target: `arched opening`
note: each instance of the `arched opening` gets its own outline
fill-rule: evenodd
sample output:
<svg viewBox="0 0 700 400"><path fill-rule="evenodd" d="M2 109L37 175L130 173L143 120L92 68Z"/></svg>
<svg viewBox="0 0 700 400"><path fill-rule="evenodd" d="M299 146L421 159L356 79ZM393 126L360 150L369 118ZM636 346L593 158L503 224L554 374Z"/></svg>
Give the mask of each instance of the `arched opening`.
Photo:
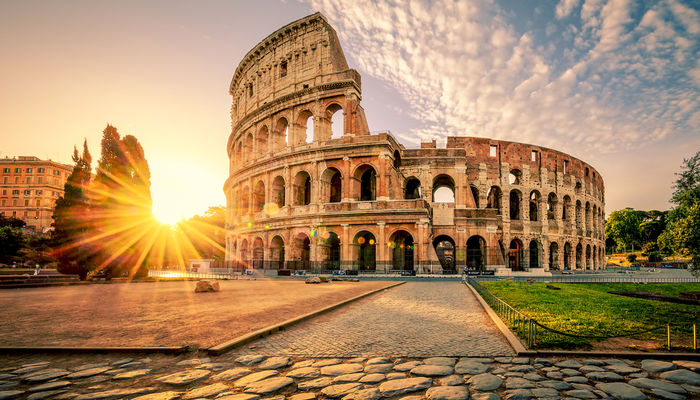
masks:
<svg viewBox="0 0 700 400"><path fill-rule="evenodd" d="M294 270L307 270L311 268L310 261L310 240L308 236L304 233L299 233L294 237L293 242L292 265Z"/></svg>
<svg viewBox="0 0 700 400"><path fill-rule="evenodd" d="M394 157L393 164L394 168L400 168L401 166L401 155L399 151L397 150L395 150L393 154L393 159Z"/></svg>
<svg viewBox="0 0 700 400"><path fill-rule="evenodd" d="M572 266L571 261L572 251L572 247L570 243L566 241L564 248L564 270L570 270Z"/></svg>
<svg viewBox="0 0 700 400"><path fill-rule="evenodd" d="M585 205L585 216L584 220L585 228L586 231L590 231L591 213L591 207L590 202L586 202ZM588 235L588 232L583 233L587 235Z"/></svg>
<svg viewBox="0 0 700 400"><path fill-rule="evenodd" d="M311 180L309 174L305 171L301 171L296 174L294 182L294 205L306 205L310 204L311 196Z"/></svg>
<svg viewBox="0 0 700 400"><path fill-rule="evenodd" d="M289 142L289 124L286 118L283 117L278 120L274 130L273 139L273 147L275 151L278 151L285 148Z"/></svg>
<svg viewBox="0 0 700 400"><path fill-rule="evenodd" d="M455 244L454 240L450 237L446 235L441 235L433 240L433 245L438 259L444 272L449 273L456 273Z"/></svg>
<svg viewBox="0 0 700 400"><path fill-rule="evenodd" d="M486 263L486 243L485 239L480 236L476 235L470 237L467 241L466 246L467 244L466 265L468 269L484 270Z"/></svg>
<svg viewBox="0 0 700 400"><path fill-rule="evenodd" d="M407 179L405 187L405 199L417 199L421 198L421 183L416 177L411 177Z"/></svg>
<svg viewBox="0 0 700 400"><path fill-rule="evenodd" d="M521 218L520 206L521 202L521 194L519 190L511 190L510 193L509 209L510 219L513 220L520 220Z"/></svg>
<svg viewBox="0 0 700 400"><path fill-rule="evenodd" d="M532 240L529 245L529 268L541 268L540 253L540 245L536 240Z"/></svg>
<svg viewBox="0 0 700 400"><path fill-rule="evenodd" d="M253 151L254 147L254 138L252 133L248 133L245 143L244 154L246 161L250 161L254 159L254 155Z"/></svg>
<svg viewBox="0 0 700 400"><path fill-rule="evenodd" d="M374 201L376 198L376 171L371 165L362 165L356 169L354 177L359 186L359 201Z"/></svg>
<svg viewBox="0 0 700 400"><path fill-rule="evenodd" d="M340 202L342 195L342 177L340 171L337 169L332 167L327 169L321 174L322 197L326 202L333 203Z"/></svg>
<svg viewBox="0 0 700 400"><path fill-rule="evenodd" d="M264 244L262 238L256 238L253 243L253 258L252 267L255 269L264 269Z"/></svg>
<svg viewBox="0 0 700 400"><path fill-rule="evenodd" d="M597 251L597 247L594 245L592 248L592 257L591 261L592 265L591 265L594 270L598 268Z"/></svg>
<svg viewBox="0 0 700 400"><path fill-rule="evenodd" d="M265 203L265 186L262 181L258 181L255 186L253 197L253 212L256 213L262 211Z"/></svg>
<svg viewBox="0 0 700 400"><path fill-rule="evenodd" d="M549 268L552 270L556 270L560 269L559 262L558 243L554 242L551 242L549 248Z"/></svg>
<svg viewBox="0 0 700 400"><path fill-rule="evenodd" d="M285 248L283 239L278 235L273 237L271 241L270 248L270 268L279 270L280 269L284 269L285 252Z"/></svg>
<svg viewBox="0 0 700 400"><path fill-rule="evenodd" d="M571 207L571 198L567 195L565 195L563 199L562 210L562 220L568 220L569 218L570 211Z"/></svg>
<svg viewBox="0 0 700 400"><path fill-rule="evenodd" d="M407 231L400 230L393 233L390 237L388 244L392 252L392 270L414 270L414 242L412 236Z"/></svg>
<svg viewBox="0 0 700 400"><path fill-rule="evenodd" d="M487 208L496 209L499 216L501 213L501 198L502 196L500 188L497 186L492 186L489 191L487 198Z"/></svg>
<svg viewBox="0 0 700 400"><path fill-rule="evenodd" d="M529 215L530 221L539 221L539 211L540 193L537 191L531 191L529 198Z"/></svg>
<svg viewBox="0 0 700 400"><path fill-rule="evenodd" d="M479 208L479 191L477 187L473 185L470 185L470 188L472 196L474 200L475 207L478 208Z"/></svg>
<svg viewBox="0 0 700 400"><path fill-rule="evenodd" d="M312 143L314 139L314 118L312 112L305 110L300 113L297 121L300 131L299 133L304 134L295 140L296 144Z"/></svg>
<svg viewBox="0 0 700 400"><path fill-rule="evenodd" d="M576 227L579 229L583 228L582 227L582 205L581 203L578 199L576 203L575 213Z"/></svg>
<svg viewBox="0 0 700 400"><path fill-rule="evenodd" d="M454 179L448 175L441 174L434 178L433 185L433 202L440 203L455 203L455 186Z"/></svg>
<svg viewBox="0 0 700 400"><path fill-rule="evenodd" d="M509 176L509 184L513 185L517 185L521 184L522 173L519 169L514 169L510 171Z"/></svg>
<svg viewBox="0 0 700 400"><path fill-rule="evenodd" d="M522 242L518 239L514 239L510 241L509 251L508 264L512 271L522 271L523 269L522 261L523 257L523 247Z"/></svg>
<svg viewBox="0 0 700 400"><path fill-rule="evenodd" d="M340 269L340 253L341 245L339 236L333 232L325 232L322 236L322 240L319 245L319 249L322 254L321 254L320 258L325 261L324 269L328 269L335 270Z"/></svg>
<svg viewBox="0 0 700 400"><path fill-rule="evenodd" d="M591 251L591 247L589 243L586 247L586 251L585 268L587 270L592 268Z"/></svg>
<svg viewBox="0 0 700 400"><path fill-rule="evenodd" d="M242 190L241 188L240 197L240 208L239 210L241 215L247 215L249 212L249 190L248 186L245 186Z"/></svg>
<svg viewBox="0 0 700 400"><path fill-rule="evenodd" d="M576 262L576 269L583 269L583 248L580 242L576 247L576 256L575 254Z"/></svg>
<svg viewBox="0 0 700 400"><path fill-rule="evenodd" d="M555 220L555 210L557 202L557 198L556 194L552 192L548 196L548 201L547 216L548 220Z"/></svg>
<svg viewBox="0 0 700 400"><path fill-rule="evenodd" d="M344 137L344 112L342 108L337 104L331 104L326 110L326 115L331 125L331 134L330 139L338 139Z"/></svg>
<svg viewBox="0 0 700 400"><path fill-rule="evenodd" d="M580 194L582 189L582 185L581 183L577 181L575 185L575 190L576 194Z"/></svg>
<svg viewBox="0 0 700 400"><path fill-rule="evenodd" d="M268 150L268 143L269 137L268 130L267 126L263 126L259 131L257 135L256 142L256 154L259 156L263 156L267 154Z"/></svg>
<svg viewBox="0 0 700 400"><path fill-rule="evenodd" d="M244 264L247 267L245 268L249 267L251 263L249 258L248 251L248 241L244 238L241 243L240 250L240 259L239 257L240 262Z"/></svg>
<svg viewBox="0 0 700 400"><path fill-rule="evenodd" d="M278 176L273 179L271 190L271 201L275 204L280 208L285 207L285 182L283 176Z"/></svg>
<svg viewBox="0 0 700 400"><path fill-rule="evenodd" d="M359 270L376 270L376 241L375 236L370 232L366 231L362 231L357 233L353 242L357 248L357 265Z"/></svg>

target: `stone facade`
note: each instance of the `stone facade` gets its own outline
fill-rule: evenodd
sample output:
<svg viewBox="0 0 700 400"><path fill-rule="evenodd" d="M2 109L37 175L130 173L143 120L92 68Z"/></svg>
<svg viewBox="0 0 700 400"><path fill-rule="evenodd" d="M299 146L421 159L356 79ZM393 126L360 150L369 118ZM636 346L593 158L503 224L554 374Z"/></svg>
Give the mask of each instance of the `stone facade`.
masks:
<svg viewBox="0 0 700 400"><path fill-rule="evenodd" d="M437 148L436 142L423 143L419 149L406 149L389 132L370 133L361 105L361 79L356 70L349 69L335 31L318 12L277 30L252 49L238 66L230 86L232 129L227 146L230 174L224 186L227 202L227 261L265 269L349 269L373 271L414 270L419 273L458 271L463 268L528 270L539 269L596 269L604 267L604 182L595 168L565 153L535 145L474 137L448 137L445 148Z"/></svg>
<svg viewBox="0 0 700 400"><path fill-rule="evenodd" d="M42 160L33 156L18 156L20 157L0 159L0 214L6 217L15 217L25 221L28 229L38 233L45 233L50 229L53 222L52 216L56 200L64 194L64 183L74 167L48 160Z"/></svg>

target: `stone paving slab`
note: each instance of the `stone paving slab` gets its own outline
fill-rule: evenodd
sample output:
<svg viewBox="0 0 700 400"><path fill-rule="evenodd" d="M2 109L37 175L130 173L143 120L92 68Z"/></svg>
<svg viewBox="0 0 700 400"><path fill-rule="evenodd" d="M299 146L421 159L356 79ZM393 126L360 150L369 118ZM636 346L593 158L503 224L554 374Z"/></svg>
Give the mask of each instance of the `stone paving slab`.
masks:
<svg viewBox="0 0 700 400"><path fill-rule="evenodd" d="M421 357L440 356L480 356L513 355L512 349L471 293L463 284L456 282L408 282L403 285L396 287L276 333L233 351L236 354L260 354L315 357L345 357L385 355Z"/></svg>

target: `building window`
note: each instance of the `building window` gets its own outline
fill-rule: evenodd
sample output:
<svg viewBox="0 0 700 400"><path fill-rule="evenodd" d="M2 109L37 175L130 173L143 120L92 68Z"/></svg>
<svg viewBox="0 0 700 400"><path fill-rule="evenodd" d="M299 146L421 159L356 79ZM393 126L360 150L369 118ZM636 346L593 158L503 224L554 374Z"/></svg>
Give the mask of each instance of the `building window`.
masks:
<svg viewBox="0 0 700 400"><path fill-rule="evenodd" d="M21 168L15 168L15 173L19 174L20 172L21 174Z"/></svg>
<svg viewBox="0 0 700 400"><path fill-rule="evenodd" d="M288 62L284 61L280 63L280 77L283 77L287 75L287 63Z"/></svg>
<svg viewBox="0 0 700 400"><path fill-rule="evenodd" d="M54 191L53 193L54 197L58 197L59 195L57 191Z"/></svg>
<svg viewBox="0 0 700 400"><path fill-rule="evenodd" d="M12 211L12 216L15 217L16 217L17 213L16 211Z"/></svg>
<svg viewBox="0 0 700 400"><path fill-rule="evenodd" d="M24 190L24 195L31 195L31 190Z"/></svg>
<svg viewBox="0 0 700 400"><path fill-rule="evenodd" d="M531 155L531 161L533 161L533 162L537 161L537 156L538 151L536 150L532 150Z"/></svg>
<svg viewBox="0 0 700 400"><path fill-rule="evenodd" d="M39 176L41 177L38 177L38 183L41 184L43 183L43 177Z"/></svg>
<svg viewBox="0 0 700 400"><path fill-rule="evenodd" d="M24 201L24 206L27 207L29 206L29 201L30 200L26 199Z"/></svg>
<svg viewBox="0 0 700 400"><path fill-rule="evenodd" d="M19 190L13 190L12 193L14 195L19 195Z"/></svg>
<svg viewBox="0 0 700 400"><path fill-rule="evenodd" d="M4 197L7 193L7 190L5 189L2 190L2 194Z"/></svg>
<svg viewBox="0 0 700 400"><path fill-rule="evenodd" d="M24 211L24 217L28 217L28 212L26 211Z"/></svg>
<svg viewBox="0 0 700 400"><path fill-rule="evenodd" d="M29 184L33 183L32 182L32 178L31 177L27 177L26 179L26 183Z"/></svg>
<svg viewBox="0 0 700 400"><path fill-rule="evenodd" d="M564 160L563 169L563 173L565 174L567 173L568 165L569 161L568 160Z"/></svg>
<svg viewBox="0 0 700 400"><path fill-rule="evenodd" d="M8 173L10 172L10 168L4 168L3 171L3 173Z"/></svg>
<svg viewBox="0 0 700 400"><path fill-rule="evenodd" d="M495 145L490 145L490 156L492 157L496 157L497 155L497 146Z"/></svg>
<svg viewBox="0 0 700 400"><path fill-rule="evenodd" d="M40 167L39 169L38 167L38 172L40 173L44 173L44 168Z"/></svg>
<svg viewBox="0 0 700 400"><path fill-rule="evenodd" d="M1 205L4 206L6 205L6 199L2 199L1 201Z"/></svg>
<svg viewBox="0 0 700 400"><path fill-rule="evenodd" d="M54 170L54 175L60 176L60 171L58 170Z"/></svg>
<svg viewBox="0 0 700 400"><path fill-rule="evenodd" d="M38 199L36 201L36 207L40 207L41 203L41 201L42 200Z"/></svg>
<svg viewBox="0 0 700 400"><path fill-rule="evenodd" d="M26 171L26 173L31 174L33 171L33 169L31 168L27 168Z"/></svg>
<svg viewBox="0 0 700 400"><path fill-rule="evenodd" d="M42 194L42 190L36 190L36 195L41 196Z"/></svg>
<svg viewBox="0 0 700 400"><path fill-rule="evenodd" d="M12 203L13 206L17 206L17 199L13 199L13 205Z"/></svg>

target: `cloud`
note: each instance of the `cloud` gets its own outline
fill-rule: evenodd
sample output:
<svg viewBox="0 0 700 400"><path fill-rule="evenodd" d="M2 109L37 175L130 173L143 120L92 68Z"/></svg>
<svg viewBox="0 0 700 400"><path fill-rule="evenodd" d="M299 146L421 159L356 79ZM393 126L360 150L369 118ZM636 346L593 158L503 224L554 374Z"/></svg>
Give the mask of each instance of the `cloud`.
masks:
<svg viewBox="0 0 700 400"><path fill-rule="evenodd" d="M401 0L373 2L361 0L340 5L332 0L308 0L314 9L322 11L336 29L347 54L358 63L354 67L387 83L396 89L406 101L418 125L409 131L394 132L402 141L414 143L416 137L426 139L450 136L481 136L541 144L576 153L591 151L616 151L690 132L700 110L698 51L700 44L692 20L678 17L680 12L691 16L693 11L674 0L663 1L646 10L628 0L585 0L581 5L580 19L576 24L557 20L571 15L581 2L562 0L550 15L557 32L566 32L565 38L540 36L534 31L518 32L511 18L517 18L490 0L475 0L470 2Z"/></svg>

